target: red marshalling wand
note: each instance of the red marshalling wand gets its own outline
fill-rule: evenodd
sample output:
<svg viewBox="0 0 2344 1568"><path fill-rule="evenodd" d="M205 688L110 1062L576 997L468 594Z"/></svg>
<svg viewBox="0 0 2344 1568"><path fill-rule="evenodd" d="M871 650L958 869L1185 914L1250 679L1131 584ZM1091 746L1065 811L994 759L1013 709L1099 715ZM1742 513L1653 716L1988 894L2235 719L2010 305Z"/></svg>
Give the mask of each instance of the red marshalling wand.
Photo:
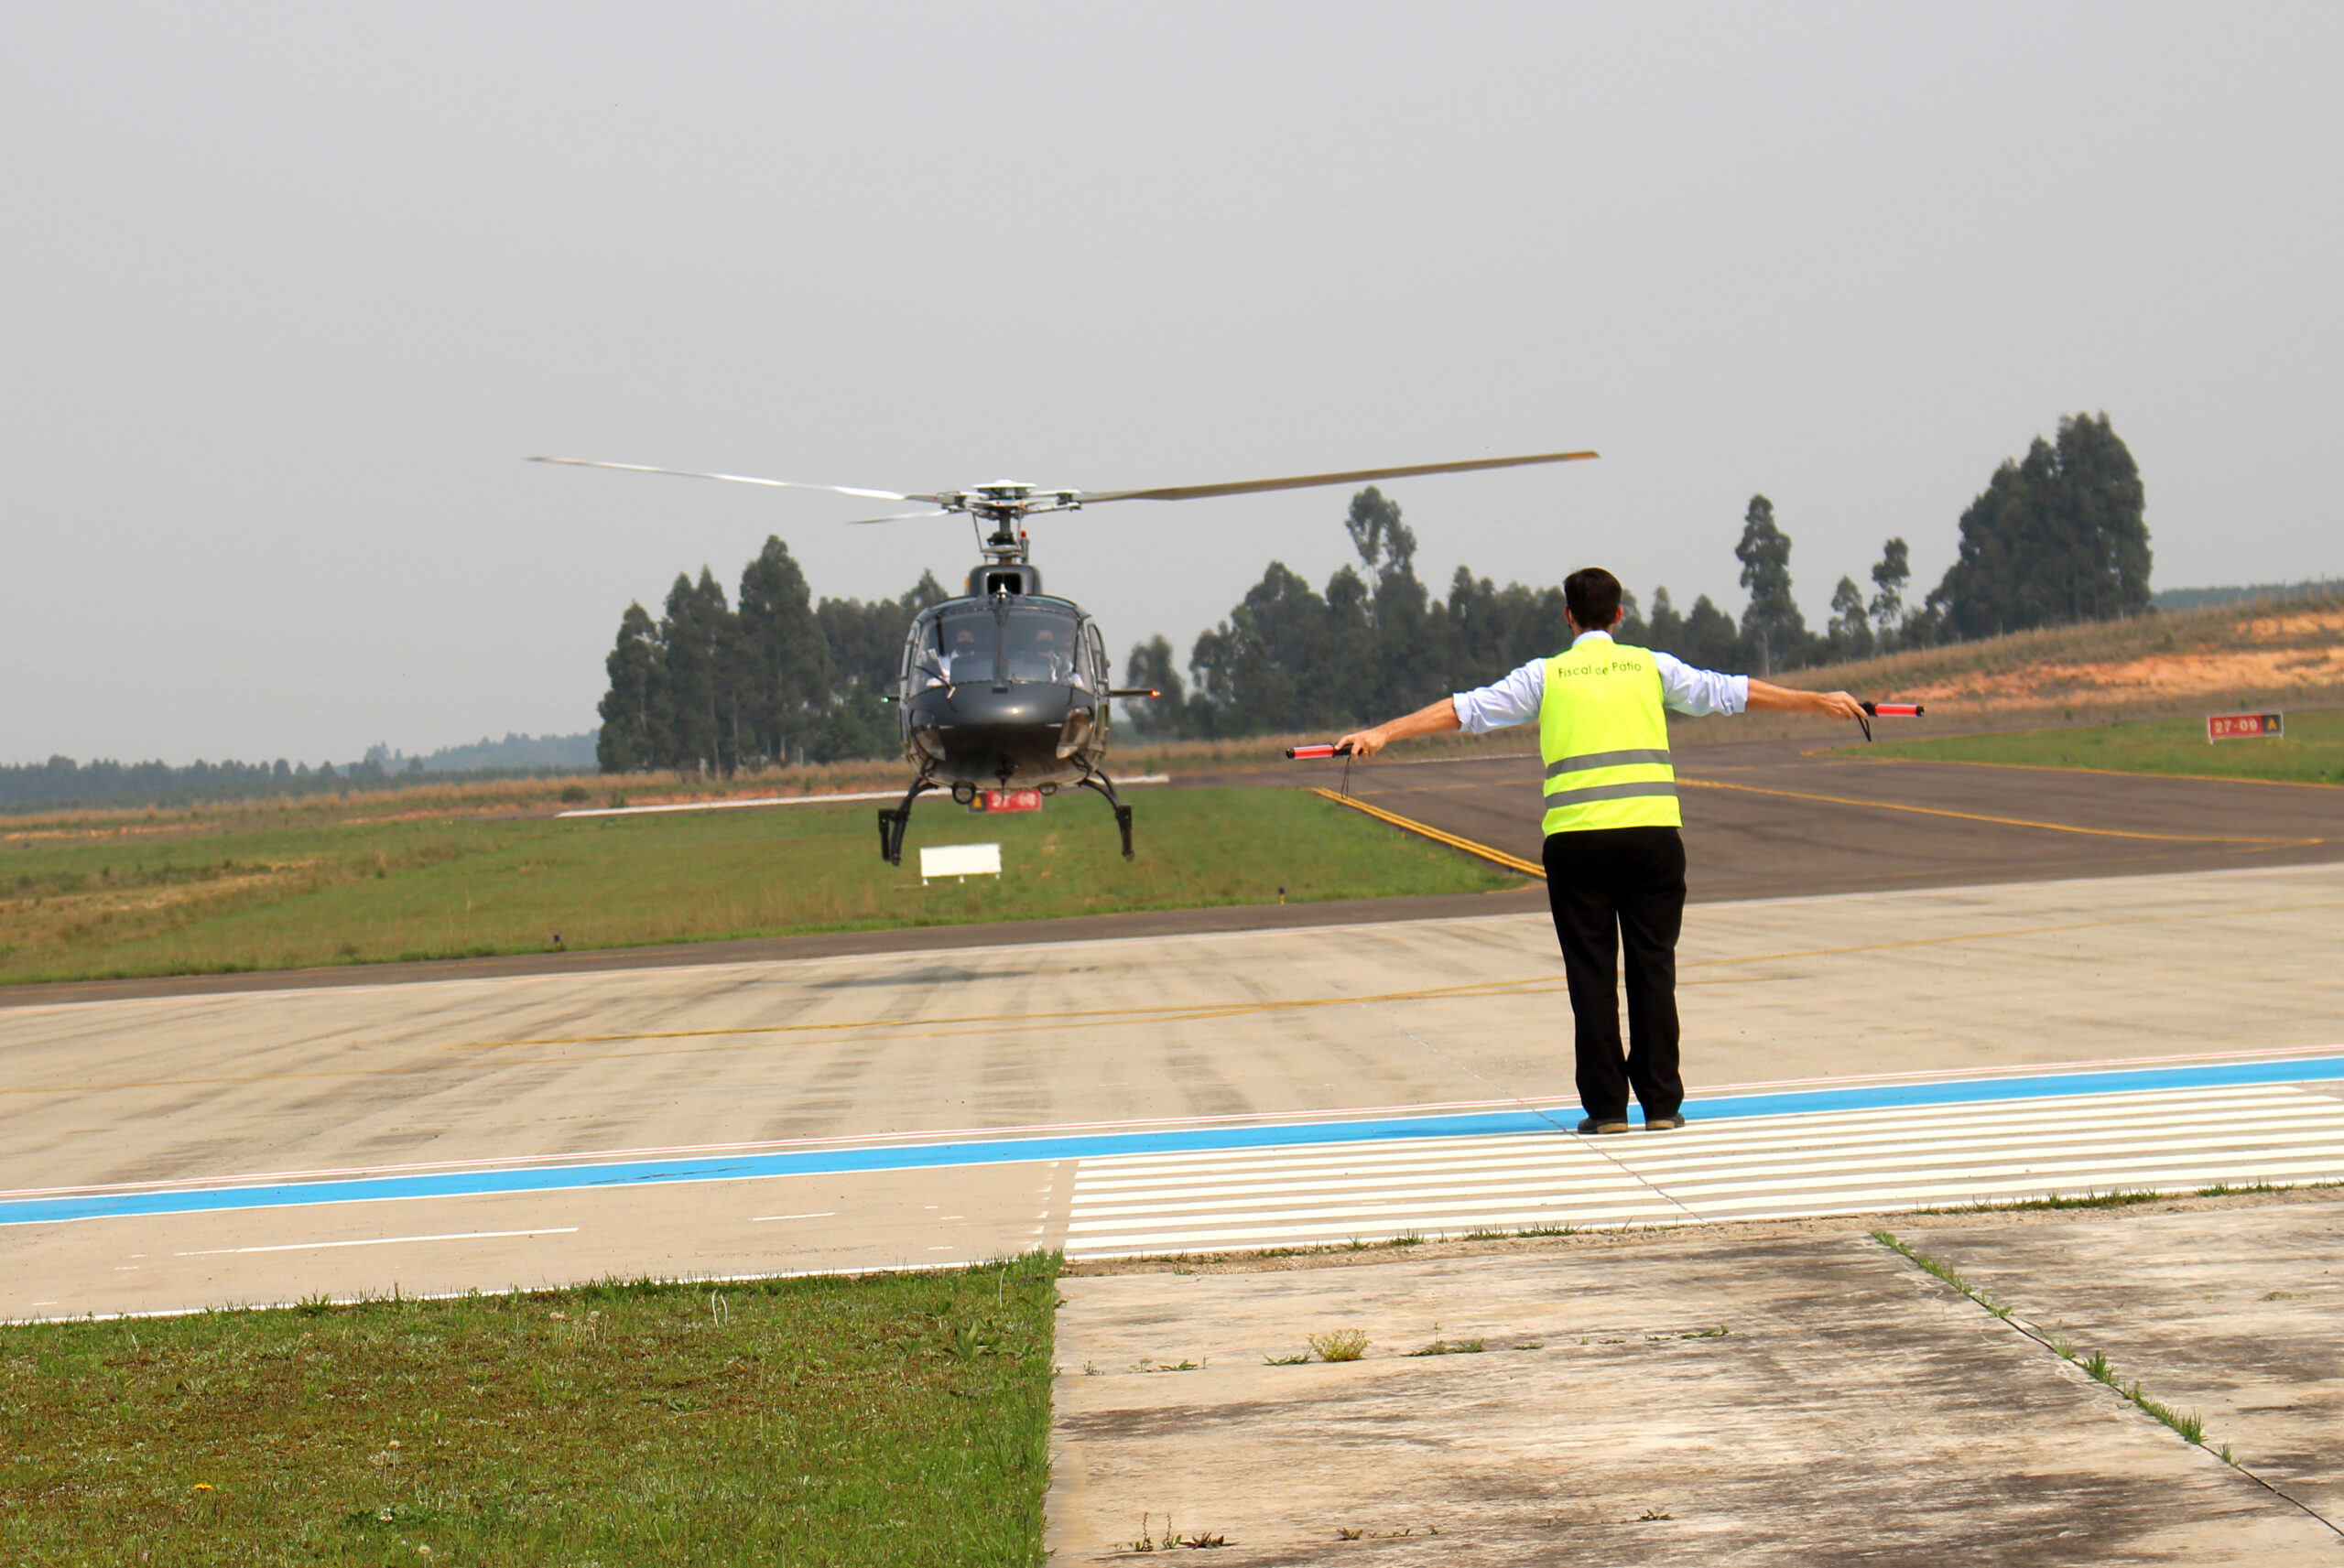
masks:
<svg viewBox="0 0 2344 1568"><path fill-rule="evenodd" d="M1900 717L1904 718L1917 718L1925 713L1924 706L1917 704L1865 701L1859 704L1864 715L1876 718ZM1868 719L1859 719L1867 742L1873 739Z"/></svg>

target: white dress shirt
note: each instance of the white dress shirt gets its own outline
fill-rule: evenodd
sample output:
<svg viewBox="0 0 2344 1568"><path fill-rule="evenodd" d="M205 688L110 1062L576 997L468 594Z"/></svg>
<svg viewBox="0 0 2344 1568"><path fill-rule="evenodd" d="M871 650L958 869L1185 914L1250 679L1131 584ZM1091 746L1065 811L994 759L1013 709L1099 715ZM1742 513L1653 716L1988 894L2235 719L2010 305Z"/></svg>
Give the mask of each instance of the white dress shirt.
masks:
<svg viewBox="0 0 2344 1568"><path fill-rule="evenodd" d="M1461 729L1475 734L1537 719L1545 696L1546 659L1529 661L1492 684L1473 691L1453 694L1451 702ZM1686 715L1740 714L1746 709L1749 676L1698 669L1665 652L1651 653L1661 678L1665 707ZM1591 630L1579 633L1572 646L1595 637L1612 641L1608 631Z"/></svg>

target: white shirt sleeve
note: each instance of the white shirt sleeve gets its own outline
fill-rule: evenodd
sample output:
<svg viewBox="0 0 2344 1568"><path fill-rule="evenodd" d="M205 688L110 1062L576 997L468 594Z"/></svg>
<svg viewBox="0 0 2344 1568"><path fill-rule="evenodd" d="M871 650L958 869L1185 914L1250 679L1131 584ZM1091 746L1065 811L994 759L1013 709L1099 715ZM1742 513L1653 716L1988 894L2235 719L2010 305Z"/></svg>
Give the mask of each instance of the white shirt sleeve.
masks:
<svg viewBox="0 0 2344 1568"><path fill-rule="evenodd" d="M1545 695L1546 660L1533 659L1486 687L1452 695L1451 702L1461 729L1477 735L1537 719Z"/></svg>
<svg viewBox="0 0 2344 1568"><path fill-rule="evenodd" d="M1452 706L1462 730L1478 735L1537 719L1545 694L1546 660L1536 658L1487 687L1452 695ZM1655 651L1653 655L1663 687L1664 706L1689 716L1743 713L1747 707L1748 677L1696 668L1668 654Z"/></svg>
<svg viewBox="0 0 2344 1568"><path fill-rule="evenodd" d="M1667 653L1655 651L1653 656L1663 684L1665 707L1689 716L1742 713L1746 709L1749 676L1722 674L1690 666Z"/></svg>

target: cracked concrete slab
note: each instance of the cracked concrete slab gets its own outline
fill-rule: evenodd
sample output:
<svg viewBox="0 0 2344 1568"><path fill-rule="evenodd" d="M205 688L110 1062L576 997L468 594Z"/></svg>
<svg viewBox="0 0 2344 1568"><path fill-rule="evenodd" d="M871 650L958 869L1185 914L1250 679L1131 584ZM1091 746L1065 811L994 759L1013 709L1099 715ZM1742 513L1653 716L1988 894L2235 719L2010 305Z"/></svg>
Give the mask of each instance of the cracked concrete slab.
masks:
<svg viewBox="0 0 2344 1568"><path fill-rule="evenodd" d="M2201 1418L2208 1448L2229 1447L2239 1464L2330 1519L2344 1522L2344 1192L2299 1192L2265 1206L2230 1210L2216 1224L2201 1213L2135 1208L2060 1224L2017 1228L1944 1224L1894 1225L1896 1235L2011 1304L2017 1316L2073 1345L2078 1355L2105 1354L2119 1379L2183 1414Z"/></svg>
<svg viewBox="0 0 2344 1568"><path fill-rule="evenodd" d="M1320 1563L1372 1551L1377 1563L1817 1563L1903 1562L2275 1563L2344 1559L2344 1541L1849 1226L1705 1238L1676 1233L1543 1252L1426 1258L1395 1251L1362 1266L1069 1277L1064 1281L1049 1543L1062 1562L1104 1561L1128 1551L1142 1529L1224 1536L1223 1563ZM1308 1335L1348 1327L1370 1336L1367 1357L1350 1363L1267 1364L1305 1351ZM1410 1355L1437 1343L1480 1352Z"/></svg>

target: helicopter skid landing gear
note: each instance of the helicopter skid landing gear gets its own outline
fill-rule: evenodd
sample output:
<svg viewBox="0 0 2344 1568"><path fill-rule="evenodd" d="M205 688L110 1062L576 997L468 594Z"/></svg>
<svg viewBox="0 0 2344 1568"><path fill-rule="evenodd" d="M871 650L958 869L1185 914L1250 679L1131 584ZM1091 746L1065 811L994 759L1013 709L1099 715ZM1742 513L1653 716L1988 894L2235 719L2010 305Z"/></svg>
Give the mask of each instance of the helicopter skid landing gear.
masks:
<svg viewBox="0 0 2344 1568"><path fill-rule="evenodd" d="M937 787L929 778L922 777L915 782L897 808L881 808L877 813L883 859L891 865L900 865L903 839L907 828L912 805L920 794Z"/></svg>
<svg viewBox="0 0 2344 1568"><path fill-rule="evenodd" d="M1089 788L1104 796L1112 808L1121 833L1123 857L1126 860L1134 859L1132 808L1121 803L1111 782L1101 774L1093 773L1080 781L1080 787Z"/></svg>

